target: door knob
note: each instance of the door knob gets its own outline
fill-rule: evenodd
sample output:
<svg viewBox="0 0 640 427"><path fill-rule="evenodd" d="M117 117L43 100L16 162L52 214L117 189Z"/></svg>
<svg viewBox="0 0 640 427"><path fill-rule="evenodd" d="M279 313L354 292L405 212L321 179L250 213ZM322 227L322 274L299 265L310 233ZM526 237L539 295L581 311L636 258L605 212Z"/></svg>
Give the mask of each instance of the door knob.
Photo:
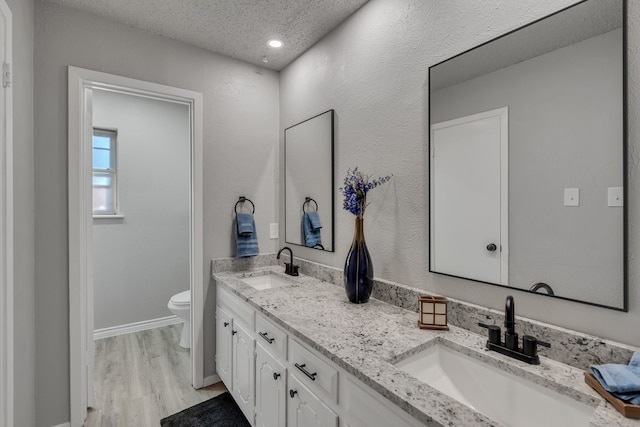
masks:
<svg viewBox="0 0 640 427"><path fill-rule="evenodd" d="M486 249L491 252L493 252L497 250L497 248L496 244L492 243L490 243L490 244L486 246Z"/></svg>
<svg viewBox="0 0 640 427"><path fill-rule="evenodd" d="M273 379L276 380L277 380L280 375L281 377L281 374L277 373L274 372L273 375Z"/></svg>
<svg viewBox="0 0 640 427"><path fill-rule="evenodd" d="M298 392L295 390L290 389L289 394L292 399Z"/></svg>

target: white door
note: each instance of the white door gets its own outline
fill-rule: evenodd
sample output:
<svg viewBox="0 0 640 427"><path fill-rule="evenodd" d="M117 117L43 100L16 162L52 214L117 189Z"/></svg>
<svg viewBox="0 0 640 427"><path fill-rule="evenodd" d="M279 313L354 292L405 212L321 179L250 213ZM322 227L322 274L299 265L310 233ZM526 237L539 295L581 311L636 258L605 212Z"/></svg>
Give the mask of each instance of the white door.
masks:
<svg viewBox="0 0 640 427"><path fill-rule="evenodd" d="M336 427L338 424L338 417L331 409L324 405L320 399L297 379L294 375L289 375L289 383L290 397L287 406L287 427Z"/></svg>
<svg viewBox="0 0 640 427"><path fill-rule="evenodd" d="M266 350L259 343L256 347L256 402L255 406L257 427L280 427L286 425L286 398L287 394L286 383L286 368Z"/></svg>
<svg viewBox="0 0 640 427"><path fill-rule="evenodd" d="M508 278L508 203L507 199L508 161L508 108L494 110L432 125L431 136L431 271L493 283L506 285Z"/></svg>
<svg viewBox="0 0 640 427"><path fill-rule="evenodd" d="M232 390L232 373L231 369L232 353L232 339L231 330L233 326L231 316L218 306L217 308L216 325L216 371L221 379L229 390Z"/></svg>
<svg viewBox="0 0 640 427"><path fill-rule="evenodd" d="M0 0L0 70L2 74L2 81L0 87L0 425L13 425L13 340L13 232L12 209L13 185L12 176L13 172L12 159L12 101L11 78L12 38L12 18L10 9L4 0Z"/></svg>
<svg viewBox="0 0 640 427"><path fill-rule="evenodd" d="M232 330L233 338L232 367L232 371L233 395L237 403L249 421L251 425L254 425L254 401L255 371L254 356L255 340L244 328L234 321Z"/></svg>

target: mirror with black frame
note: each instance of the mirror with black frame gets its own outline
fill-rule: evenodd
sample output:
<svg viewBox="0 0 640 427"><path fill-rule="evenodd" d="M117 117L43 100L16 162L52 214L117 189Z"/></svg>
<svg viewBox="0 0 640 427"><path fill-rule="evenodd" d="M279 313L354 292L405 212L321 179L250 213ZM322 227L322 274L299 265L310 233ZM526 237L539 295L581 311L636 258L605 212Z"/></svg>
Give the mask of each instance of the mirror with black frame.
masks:
<svg viewBox="0 0 640 427"><path fill-rule="evenodd" d="M334 111L330 110L285 129L284 142L285 172L285 242L325 251L334 252L334 185L333 177L334 123Z"/></svg>
<svg viewBox="0 0 640 427"><path fill-rule="evenodd" d="M430 67L429 71L430 267L431 272L532 292L623 311L628 311L627 285L626 198L627 180L626 33L626 4L624 0L585 0Z"/></svg>

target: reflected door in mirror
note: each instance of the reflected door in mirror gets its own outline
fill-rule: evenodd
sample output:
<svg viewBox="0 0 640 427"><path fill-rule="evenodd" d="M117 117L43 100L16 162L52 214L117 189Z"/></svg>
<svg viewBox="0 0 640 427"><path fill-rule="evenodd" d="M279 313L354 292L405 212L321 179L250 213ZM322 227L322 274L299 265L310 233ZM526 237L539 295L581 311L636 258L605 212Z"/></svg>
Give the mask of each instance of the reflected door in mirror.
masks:
<svg viewBox="0 0 640 427"><path fill-rule="evenodd" d="M432 235L431 260L432 269L440 273L473 278L477 280L506 285L508 281L508 243L506 214L508 206L507 195L508 165L507 161L508 141L507 125L508 109L504 108L432 125L431 130L432 169L431 182L432 212Z"/></svg>

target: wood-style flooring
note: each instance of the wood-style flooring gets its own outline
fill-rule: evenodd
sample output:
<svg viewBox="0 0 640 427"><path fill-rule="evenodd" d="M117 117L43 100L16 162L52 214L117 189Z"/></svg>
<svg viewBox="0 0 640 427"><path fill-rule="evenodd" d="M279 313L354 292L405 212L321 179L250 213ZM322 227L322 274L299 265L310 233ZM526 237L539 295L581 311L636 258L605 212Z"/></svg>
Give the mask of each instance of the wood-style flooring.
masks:
<svg viewBox="0 0 640 427"><path fill-rule="evenodd" d="M94 374L95 381L94 392L94 405L89 410L86 427L160 427L160 419L211 398L226 391L224 385L220 383L195 391L191 385L191 367L189 350L183 349L178 345L182 328L181 324L166 327L102 339L95 341L96 348Z"/></svg>

